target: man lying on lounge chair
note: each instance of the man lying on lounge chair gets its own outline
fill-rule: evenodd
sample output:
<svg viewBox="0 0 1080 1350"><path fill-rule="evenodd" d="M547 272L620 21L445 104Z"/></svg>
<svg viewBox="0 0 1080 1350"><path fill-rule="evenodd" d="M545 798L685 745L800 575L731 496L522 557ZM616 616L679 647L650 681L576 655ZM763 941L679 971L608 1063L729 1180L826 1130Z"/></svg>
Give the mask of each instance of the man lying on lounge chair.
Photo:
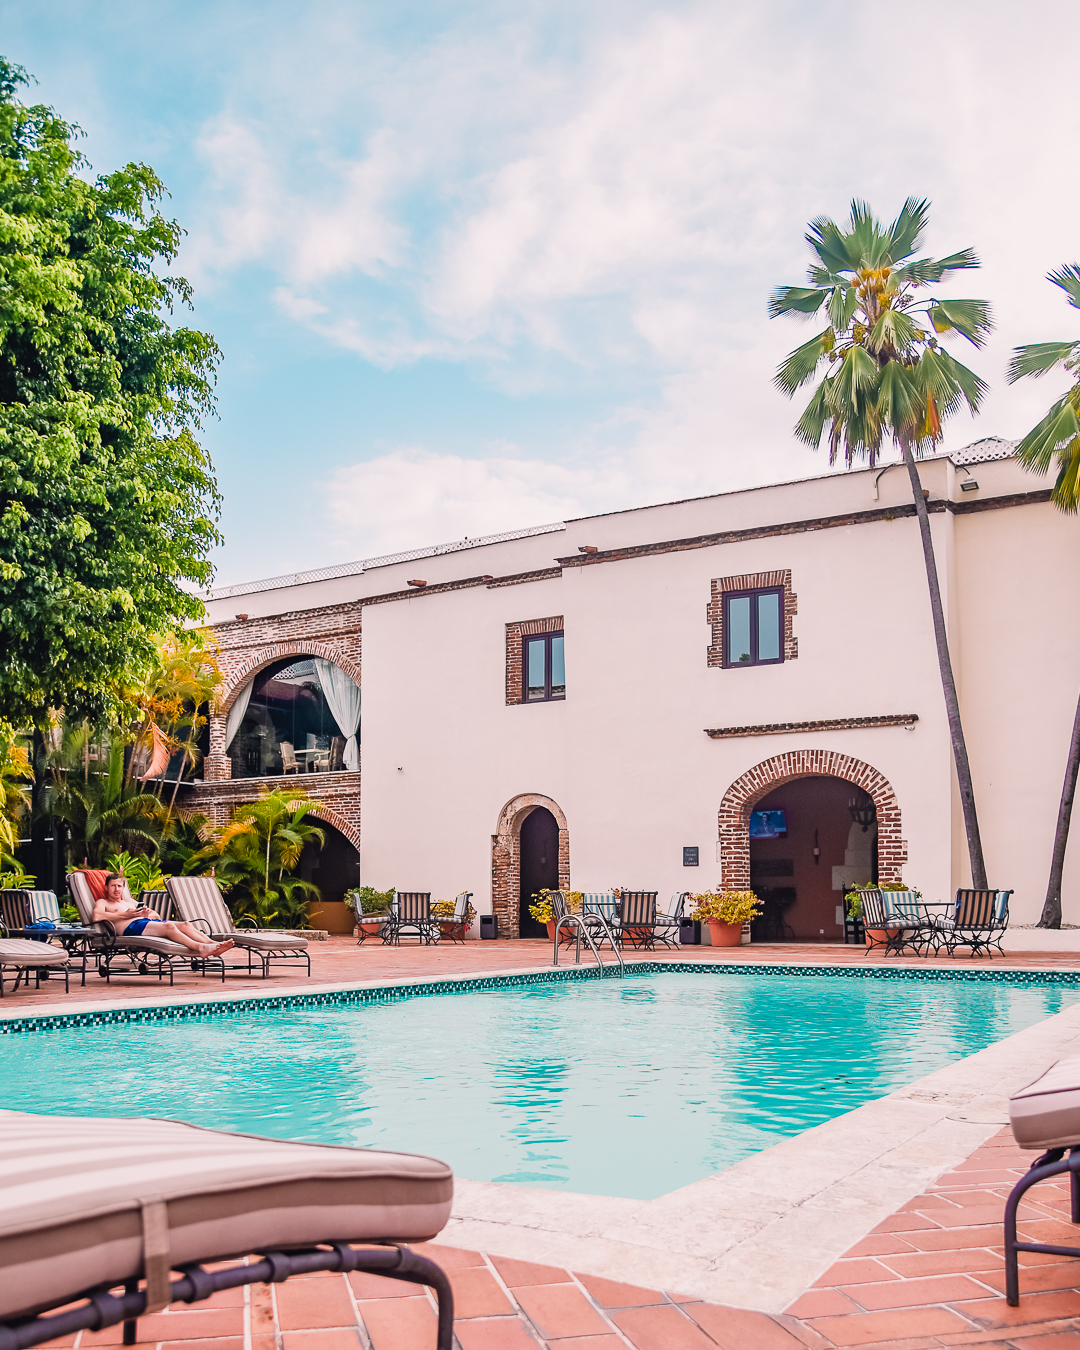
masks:
<svg viewBox="0 0 1080 1350"><path fill-rule="evenodd" d="M168 939L191 949L198 956L204 958L221 956L235 945L231 940L214 943L208 942L205 935L189 923L163 922L155 910L135 904L126 893L126 881L122 875L109 873L105 883L105 897L95 902L94 922L109 921L118 935L155 937Z"/></svg>

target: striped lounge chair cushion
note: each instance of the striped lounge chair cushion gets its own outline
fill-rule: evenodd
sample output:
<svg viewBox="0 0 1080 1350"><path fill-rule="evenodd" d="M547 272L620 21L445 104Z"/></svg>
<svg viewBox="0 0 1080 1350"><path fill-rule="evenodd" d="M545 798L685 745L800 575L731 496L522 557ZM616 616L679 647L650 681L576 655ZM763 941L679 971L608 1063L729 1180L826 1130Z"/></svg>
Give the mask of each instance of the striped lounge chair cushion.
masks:
<svg viewBox="0 0 1080 1350"><path fill-rule="evenodd" d="M68 961L68 955L62 948L38 941L21 938L0 939L0 966L19 967L31 967L62 966Z"/></svg>
<svg viewBox="0 0 1080 1350"><path fill-rule="evenodd" d="M1071 1056L1057 1062L1036 1080L1010 1098L1010 1121L1016 1142L1021 1148L1042 1150L1080 1145L1080 1056Z"/></svg>
<svg viewBox="0 0 1080 1350"><path fill-rule="evenodd" d="M28 894L30 898L31 921L43 920L49 920L57 924L61 922L59 905L55 892L42 890L30 890Z"/></svg>
<svg viewBox="0 0 1080 1350"><path fill-rule="evenodd" d="M231 938L237 946L263 950L287 949L294 950L308 945L308 939L285 934L236 928L214 877L171 877L166 884L169 895L181 920L187 922L201 920L208 924L215 938Z"/></svg>
<svg viewBox="0 0 1080 1350"><path fill-rule="evenodd" d="M433 1238L449 1219L453 1187L452 1170L444 1163L417 1155L283 1141L216 1131L170 1120L73 1118L0 1111L0 1319L49 1308L97 1284L113 1285L146 1273L149 1311L168 1302L168 1270L177 1263L222 1259L274 1248L330 1241L417 1241Z"/></svg>

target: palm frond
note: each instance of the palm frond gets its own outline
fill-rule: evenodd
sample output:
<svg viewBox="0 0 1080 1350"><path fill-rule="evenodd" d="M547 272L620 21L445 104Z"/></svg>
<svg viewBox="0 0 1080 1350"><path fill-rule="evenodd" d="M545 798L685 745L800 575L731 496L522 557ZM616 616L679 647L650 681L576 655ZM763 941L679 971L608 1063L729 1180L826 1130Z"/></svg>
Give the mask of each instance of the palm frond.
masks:
<svg viewBox="0 0 1080 1350"><path fill-rule="evenodd" d="M870 394L880 374L880 368L870 353L860 346L853 346L844 353L837 371L830 382L830 403L845 422L860 412L860 401Z"/></svg>
<svg viewBox="0 0 1080 1350"><path fill-rule="evenodd" d="M913 427L922 413L918 390L907 368L895 361L889 361L882 371L878 389L877 403L880 417L897 436L903 434L907 428Z"/></svg>
<svg viewBox="0 0 1080 1350"><path fill-rule="evenodd" d="M928 312L928 316L935 329L940 334L954 329L977 347L983 346L992 327L992 322L989 304L985 301L973 299L954 299L938 302Z"/></svg>
<svg viewBox="0 0 1080 1350"><path fill-rule="evenodd" d="M916 325L910 316L902 311L889 308L882 311L868 338L868 345L872 352L880 352L891 347L895 353L903 355L914 345L918 331Z"/></svg>
<svg viewBox="0 0 1080 1350"><path fill-rule="evenodd" d="M1073 307L1080 308L1080 267L1074 265L1064 265L1056 271L1052 271L1047 274L1047 279L1065 291L1069 298L1069 302Z"/></svg>
<svg viewBox="0 0 1080 1350"><path fill-rule="evenodd" d="M1080 436L1058 451L1061 462L1061 467L1052 496L1053 501L1066 514L1076 514L1080 505Z"/></svg>
<svg viewBox="0 0 1080 1350"><path fill-rule="evenodd" d="M807 271L808 279L812 286L831 289L839 285L848 285L846 278L838 273L812 264Z"/></svg>
<svg viewBox="0 0 1080 1350"><path fill-rule="evenodd" d="M845 332L850 325L858 306L859 300L858 294L854 287L843 281L831 291L826 312L834 332Z"/></svg>
<svg viewBox="0 0 1080 1350"><path fill-rule="evenodd" d="M858 270L858 259L849 252L848 241L834 220L821 215L810 222L805 239L827 270L832 273L840 273Z"/></svg>
<svg viewBox="0 0 1080 1350"><path fill-rule="evenodd" d="M1080 432L1080 424L1070 396L1066 395L1055 403L1044 418L1020 441L1017 450L1017 458L1024 466L1037 473L1044 474L1048 471L1055 453L1073 441Z"/></svg>
<svg viewBox="0 0 1080 1350"><path fill-rule="evenodd" d="M894 263L911 256L918 247L927 224L930 205L929 200L909 197L905 202L897 218L888 228L886 235L888 254L887 262Z"/></svg>
<svg viewBox="0 0 1080 1350"><path fill-rule="evenodd" d="M810 316L817 312L828 297L828 291L824 289L781 286L776 289L770 297L767 306L770 318L792 313Z"/></svg>
<svg viewBox="0 0 1080 1350"><path fill-rule="evenodd" d="M1015 348L1006 371L1006 381L1011 384L1024 377L1039 377L1057 365L1075 355L1080 355L1080 342L1074 341L1029 344Z"/></svg>
<svg viewBox="0 0 1080 1350"><path fill-rule="evenodd" d="M831 377L827 377L818 387L795 427L794 433L797 438L816 450L819 446L824 429L831 416L828 406L828 387Z"/></svg>
<svg viewBox="0 0 1080 1350"><path fill-rule="evenodd" d="M774 380L776 387L790 396L800 387L813 378L819 364L832 350L835 338L831 326L791 352L778 368Z"/></svg>

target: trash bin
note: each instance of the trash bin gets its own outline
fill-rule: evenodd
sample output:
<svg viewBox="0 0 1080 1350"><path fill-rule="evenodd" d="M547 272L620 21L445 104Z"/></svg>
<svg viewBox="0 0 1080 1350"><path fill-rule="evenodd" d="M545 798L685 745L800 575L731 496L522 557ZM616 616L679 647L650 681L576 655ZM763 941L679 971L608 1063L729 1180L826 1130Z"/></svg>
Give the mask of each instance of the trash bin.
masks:
<svg viewBox="0 0 1080 1350"><path fill-rule="evenodd" d="M701 922L690 918L682 918L679 925L679 940L681 945L701 945Z"/></svg>
<svg viewBox="0 0 1080 1350"><path fill-rule="evenodd" d="M497 917L493 914L480 915L480 938L483 940L493 940L497 938Z"/></svg>

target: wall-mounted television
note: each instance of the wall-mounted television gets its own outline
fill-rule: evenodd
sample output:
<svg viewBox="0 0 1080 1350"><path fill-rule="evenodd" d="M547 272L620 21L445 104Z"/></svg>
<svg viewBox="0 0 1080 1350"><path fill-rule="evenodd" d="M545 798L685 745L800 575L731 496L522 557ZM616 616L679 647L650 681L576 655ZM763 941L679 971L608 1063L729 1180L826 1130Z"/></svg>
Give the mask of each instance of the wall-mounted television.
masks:
<svg viewBox="0 0 1080 1350"><path fill-rule="evenodd" d="M786 815L785 810L773 810L751 811L749 833L750 838L777 838L787 836Z"/></svg>

